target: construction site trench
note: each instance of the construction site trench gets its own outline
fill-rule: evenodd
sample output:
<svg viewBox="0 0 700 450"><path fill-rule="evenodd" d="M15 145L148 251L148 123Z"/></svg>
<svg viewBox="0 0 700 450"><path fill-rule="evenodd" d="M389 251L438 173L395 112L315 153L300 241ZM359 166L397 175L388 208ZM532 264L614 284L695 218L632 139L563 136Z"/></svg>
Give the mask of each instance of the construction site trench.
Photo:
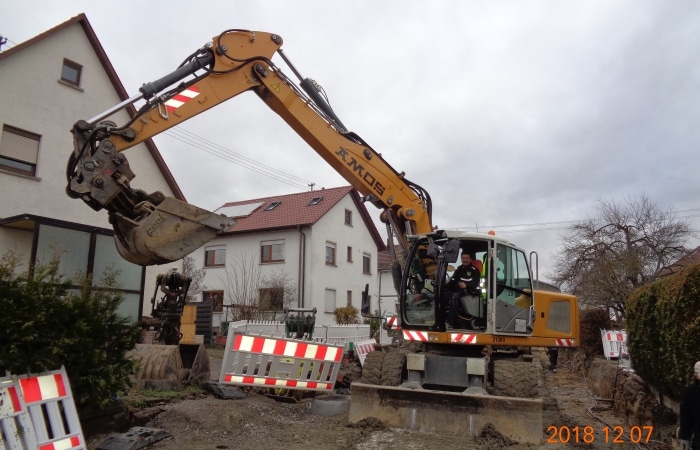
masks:
<svg viewBox="0 0 700 450"><path fill-rule="evenodd" d="M203 392L184 399L173 401L150 396L139 401L139 392L132 391L121 401L130 405L128 415L102 417L101 421L88 422L84 430L88 438L88 450L106 448L110 438L136 427L158 430L168 436L149 444L144 448L161 449L258 449L262 448L309 449L359 449L428 448L485 450L506 448L514 450L567 449L639 449L672 450L671 437L678 421L673 413L658 406L654 396L633 372L622 370L616 361L594 360L584 372L574 353L560 353L560 362L557 373L549 371L545 349L533 349L534 363L541 372L540 394L544 399L544 417L541 444L521 444L504 437L495 429L486 427L479 437L388 428L378 420L366 419L354 424L348 422L348 413L326 416L313 413L310 398L282 402L264 394L262 390L242 389L243 395L238 399L222 399L209 392ZM342 368L347 380L359 380L361 370L356 360ZM212 379L217 380L221 361L216 352L211 352Z"/></svg>

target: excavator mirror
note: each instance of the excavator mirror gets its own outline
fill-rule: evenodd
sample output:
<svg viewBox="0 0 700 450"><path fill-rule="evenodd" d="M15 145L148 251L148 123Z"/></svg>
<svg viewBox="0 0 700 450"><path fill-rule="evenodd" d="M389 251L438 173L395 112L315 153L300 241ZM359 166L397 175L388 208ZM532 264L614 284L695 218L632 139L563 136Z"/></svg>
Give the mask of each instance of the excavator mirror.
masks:
<svg viewBox="0 0 700 450"><path fill-rule="evenodd" d="M366 284L364 289L362 293L361 310L361 315L364 317L369 317L370 315L370 309L371 307L370 302L370 298L368 294L369 284Z"/></svg>
<svg viewBox="0 0 700 450"><path fill-rule="evenodd" d="M445 261L449 264L457 262L460 248L459 240L455 239L450 239L443 249L443 254Z"/></svg>

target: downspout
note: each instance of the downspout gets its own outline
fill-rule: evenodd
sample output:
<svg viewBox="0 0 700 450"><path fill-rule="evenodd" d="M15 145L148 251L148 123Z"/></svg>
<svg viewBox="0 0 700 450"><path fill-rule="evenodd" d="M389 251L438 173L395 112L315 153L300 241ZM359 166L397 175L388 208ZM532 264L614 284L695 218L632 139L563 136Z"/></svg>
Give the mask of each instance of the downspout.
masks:
<svg viewBox="0 0 700 450"><path fill-rule="evenodd" d="M300 235L299 246L299 253L298 276L298 293L297 308L304 308L304 302L305 262L305 249L306 235L302 231L300 226L298 226L298 230Z"/></svg>

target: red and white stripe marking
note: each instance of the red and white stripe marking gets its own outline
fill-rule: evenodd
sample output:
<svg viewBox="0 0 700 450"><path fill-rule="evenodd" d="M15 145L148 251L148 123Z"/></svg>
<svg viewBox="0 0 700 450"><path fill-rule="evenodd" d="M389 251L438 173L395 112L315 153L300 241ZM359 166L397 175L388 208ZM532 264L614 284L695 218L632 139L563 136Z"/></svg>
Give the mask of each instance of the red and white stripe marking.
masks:
<svg viewBox="0 0 700 450"><path fill-rule="evenodd" d="M477 339L477 335L475 334L452 333L450 335L450 341L455 343L472 344L476 344Z"/></svg>
<svg viewBox="0 0 700 450"><path fill-rule="evenodd" d="M308 381L301 381L290 379L283 379L262 377L228 374L227 374L224 377L224 381L232 383L254 386L274 388L284 388L316 390L332 390L335 384L331 383Z"/></svg>
<svg viewBox="0 0 700 450"><path fill-rule="evenodd" d="M40 445L38 450L67 450L80 447L81 445L80 438L77 436L72 436L67 438Z"/></svg>
<svg viewBox="0 0 700 450"><path fill-rule="evenodd" d="M398 321L397 316L390 316L386 318L386 328L389 329L398 329Z"/></svg>
<svg viewBox="0 0 700 450"><path fill-rule="evenodd" d="M54 374L42 376L19 379L24 399L26 404L30 405L37 402L59 398L67 395L66 388L62 374Z"/></svg>
<svg viewBox="0 0 700 450"><path fill-rule="evenodd" d="M165 102L165 105L168 112L172 112L190 100L198 96L200 92L196 86L190 86L190 87L179 93Z"/></svg>
<svg viewBox="0 0 700 450"><path fill-rule="evenodd" d="M328 361L339 362L342 360L343 352L343 348L313 343L308 343L299 341L283 340L257 336L241 335L237 335L234 340L233 351L238 351L288 357Z"/></svg>
<svg viewBox="0 0 700 450"><path fill-rule="evenodd" d="M17 389L15 386L8 386L5 388L0 389L0 419L13 416L14 414L22 412L22 404L21 404Z"/></svg>
<svg viewBox="0 0 700 450"><path fill-rule="evenodd" d="M623 342L626 340L624 334L622 333L608 333L610 332L606 333L606 340L609 341L613 342L614 341L619 342Z"/></svg>
<svg viewBox="0 0 700 450"><path fill-rule="evenodd" d="M573 347L575 343L576 342L572 339L556 339L556 342L557 346L562 347Z"/></svg>
<svg viewBox="0 0 700 450"><path fill-rule="evenodd" d="M403 330L403 336L405 340L428 342L428 332L421 331L417 331Z"/></svg>

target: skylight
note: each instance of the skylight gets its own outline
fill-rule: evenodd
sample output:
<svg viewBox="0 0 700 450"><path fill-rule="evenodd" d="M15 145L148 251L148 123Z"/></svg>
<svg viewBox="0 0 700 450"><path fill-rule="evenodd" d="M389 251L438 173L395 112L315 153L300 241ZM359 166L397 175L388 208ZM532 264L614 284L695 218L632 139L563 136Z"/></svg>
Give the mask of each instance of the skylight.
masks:
<svg viewBox="0 0 700 450"><path fill-rule="evenodd" d="M265 211L271 211L273 210L281 204L281 201L273 201L275 202L271 202L264 210Z"/></svg>
<svg viewBox="0 0 700 450"><path fill-rule="evenodd" d="M314 197L308 204L310 206L319 204L323 198L322 196L318 197Z"/></svg>
<svg viewBox="0 0 700 450"><path fill-rule="evenodd" d="M257 202L248 204L228 206L217 209L215 213L224 215L231 218L246 217L256 210L260 206L265 202Z"/></svg>

